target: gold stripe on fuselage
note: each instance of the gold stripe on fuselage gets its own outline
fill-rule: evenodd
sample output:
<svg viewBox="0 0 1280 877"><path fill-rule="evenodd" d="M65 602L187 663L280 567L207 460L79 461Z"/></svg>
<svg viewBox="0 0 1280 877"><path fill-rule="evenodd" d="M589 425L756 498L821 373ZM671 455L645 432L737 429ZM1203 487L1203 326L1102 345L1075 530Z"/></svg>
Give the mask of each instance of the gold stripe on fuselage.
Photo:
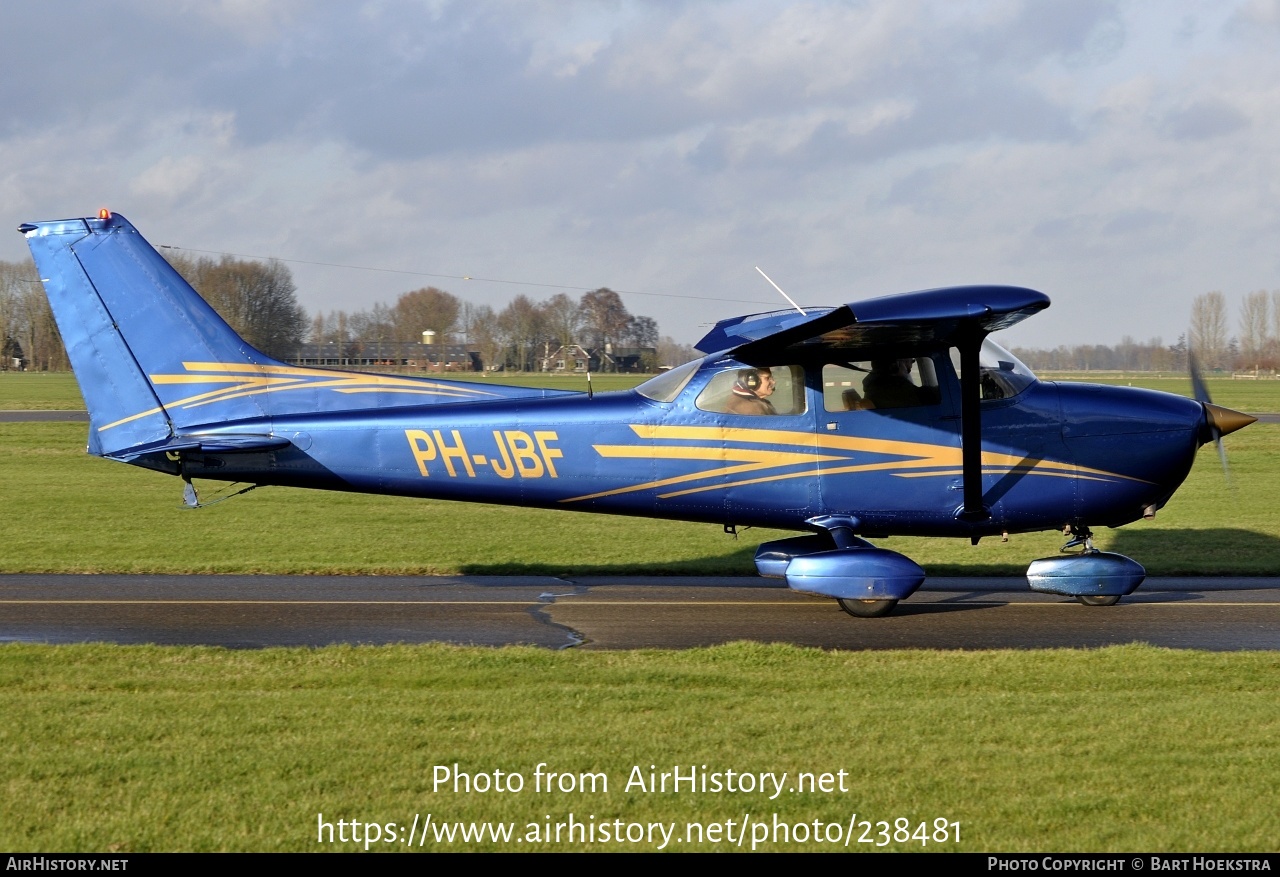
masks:
<svg viewBox="0 0 1280 877"><path fill-rule="evenodd" d="M345 394L379 392L399 393L458 399L496 398L500 395L490 391L419 379L284 366L257 366L235 365L211 362L183 362L186 374L156 374L148 376L154 386L193 384L228 384L232 385L166 402L164 406L188 409L248 396L302 389L328 389ZM165 407L155 407L99 427L99 432L163 411Z"/></svg>
<svg viewBox="0 0 1280 877"><path fill-rule="evenodd" d="M630 427L642 443L619 445L592 445L600 457L663 460L700 460L737 463L561 500L561 502L578 502L706 480L788 468L792 471L700 485L658 494L663 500L697 493L793 479L879 471L912 478L962 475L962 450L956 446L784 430L635 424ZM1030 464L1021 456L983 451L981 458L983 474L999 475L1013 473L1050 477L1078 477L1090 480L1124 480L1142 482L1134 477L1052 460L1038 460ZM818 468L818 464L849 460L852 453L901 458ZM751 456L752 449L733 445L788 445L797 450L757 452L761 456ZM719 445L663 444L667 442L715 442Z"/></svg>

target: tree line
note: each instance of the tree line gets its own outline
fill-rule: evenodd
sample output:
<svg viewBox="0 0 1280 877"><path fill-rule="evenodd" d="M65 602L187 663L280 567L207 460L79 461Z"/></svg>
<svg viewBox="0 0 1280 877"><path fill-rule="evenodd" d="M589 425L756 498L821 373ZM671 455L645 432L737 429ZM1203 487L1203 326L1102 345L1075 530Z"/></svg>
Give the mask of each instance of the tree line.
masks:
<svg viewBox="0 0 1280 877"><path fill-rule="evenodd" d="M604 288L590 291L575 300L563 292L541 302L520 294L500 310L462 300L446 291L431 286L402 293L393 304L378 303L363 311L308 314L300 304L290 270L282 262L165 253L171 264L248 343L278 360L296 359L303 343L335 344L345 356L360 356L363 347L386 342L421 342L425 331L433 332L437 344L460 344L478 352L487 368L539 371L560 350L577 344L590 351L608 371L619 351L657 350L641 355L641 370L651 371L693 359L697 351L660 335L654 318L629 313L617 292ZM3 344L0 369L14 368L16 362L31 370L65 370L69 365L48 302L32 262L0 262L0 340Z"/></svg>
<svg viewBox="0 0 1280 877"><path fill-rule="evenodd" d="M362 346L388 342L419 342L424 332L431 331L439 343L459 343L478 353L487 367L539 372L561 349L579 345L599 357L603 369L610 370L619 352L646 350L641 356L641 370L653 371L660 365L680 364L695 353L659 336L658 325L652 317L630 314L617 292L604 288L586 292L577 300L562 292L540 302L519 294L501 310L465 301L433 286L402 293L393 305L377 304L367 310L350 313L340 310L314 316L307 340L318 343L333 343L347 355L360 355Z"/></svg>
<svg viewBox="0 0 1280 877"><path fill-rule="evenodd" d="M1187 371L1190 357L1194 357L1201 369L1208 371L1276 371L1280 366L1280 290L1260 290L1243 295L1237 320L1238 334L1232 334L1227 295L1220 291L1211 291L1193 299L1188 331L1167 347L1159 336L1140 343L1128 335L1116 346L1096 345L1060 346L1051 350L1016 347L1011 350L1032 369L1058 370Z"/></svg>
<svg viewBox="0 0 1280 877"><path fill-rule="evenodd" d="M459 344L478 352L486 367L526 371L544 370L558 351L578 344L592 353L608 371L617 352L647 350L639 364L645 372L685 362L699 355L693 348L660 335L654 318L629 313L617 292L601 287L575 299L562 292L540 302L520 294L501 309L468 302L434 285L402 293L393 304L378 303L363 311L308 314L299 302L291 273L282 262L165 254L171 263L246 341L276 359L297 359L302 343L335 344L345 356L358 357L364 348L386 342L419 342L429 330L438 344ZM1194 298L1188 332L1169 346L1158 336L1141 343L1126 335L1118 345L1065 345L1050 349L1015 347L1012 351L1035 370L1186 371L1191 354L1205 371L1280 369L1280 290L1261 290L1243 295L1237 315L1237 333L1232 334L1227 296L1218 290ZM0 369L64 370L70 367L46 296L30 259L24 262L0 262Z"/></svg>
<svg viewBox="0 0 1280 877"><path fill-rule="evenodd" d="M1187 367L1185 335L1175 345L1166 346L1162 338L1155 337L1145 342L1138 342L1130 336L1125 336L1118 345L1061 345L1052 349L1041 349L1012 346L1011 351L1034 371L1185 371Z"/></svg>

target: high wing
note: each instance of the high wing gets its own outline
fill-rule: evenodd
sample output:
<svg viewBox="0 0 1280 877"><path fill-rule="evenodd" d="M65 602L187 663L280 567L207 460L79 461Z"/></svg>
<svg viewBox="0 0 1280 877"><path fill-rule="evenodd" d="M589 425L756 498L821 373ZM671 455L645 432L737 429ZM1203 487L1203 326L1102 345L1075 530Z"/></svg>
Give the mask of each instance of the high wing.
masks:
<svg viewBox="0 0 1280 877"><path fill-rule="evenodd" d="M831 308L810 309L805 315L789 309L721 321L694 346L703 353L723 353L745 362L760 363L805 359L812 353L834 349L869 354L863 358L872 358L878 353L906 356L956 345L974 334L980 337L1009 327L1049 306L1051 300L1041 292L1021 287L980 285L948 287L880 297Z"/></svg>
<svg viewBox="0 0 1280 877"><path fill-rule="evenodd" d="M983 340L992 332L1006 328L1049 306L1049 297L1035 290L1009 286L957 286L886 296L802 314L795 311L778 311L722 321L698 343L697 349L709 353L721 353L749 363L763 366L782 361L801 361L838 350L858 359L910 356L954 346L961 354L962 446L965 520L981 521L991 517L982 500L981 461L981 398L979 354Z"/></svg>

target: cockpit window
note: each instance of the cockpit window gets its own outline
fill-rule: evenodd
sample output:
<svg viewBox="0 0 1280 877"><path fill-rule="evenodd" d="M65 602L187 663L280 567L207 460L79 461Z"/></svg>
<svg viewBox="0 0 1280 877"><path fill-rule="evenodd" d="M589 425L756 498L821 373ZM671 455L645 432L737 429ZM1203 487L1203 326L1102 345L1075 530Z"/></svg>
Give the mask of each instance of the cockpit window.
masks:
<svg viewBox="0 0 1280 877"><path fill-rule="evenodd" d="M716 374L699 395L695 404L701 410L716 413L747 415L789 415L803 413L805 409L803 374L802 369L796 366L775 366L771 368L738 366Z"/></svg>
<svg viewBox="0 0 1280 877"><path fill-rule="evenodd" d="M981 347L979 357L981 398L983 402L1011 398L1036 381L1036 377L1029 368L1005 348L988 338ZM959 351L953 348L950 354L957 373L962 379Z"/></svg>
<svg viewBox="0 0 1280 877"><path fill-rule="evenodd" d="M684 388L701 365L702 360L694 360L671 369L654 377L638 386L636 390L639 394L655 401L667 403L672 402Z"/></svg>
<svg viewBox="0 0 1280 877"><path fill-rule="evenodd" d="M822 372L824 407L827 412L915 407L938 404L942 399L933 359L927 357L836 363L825 364Z"/></svg>

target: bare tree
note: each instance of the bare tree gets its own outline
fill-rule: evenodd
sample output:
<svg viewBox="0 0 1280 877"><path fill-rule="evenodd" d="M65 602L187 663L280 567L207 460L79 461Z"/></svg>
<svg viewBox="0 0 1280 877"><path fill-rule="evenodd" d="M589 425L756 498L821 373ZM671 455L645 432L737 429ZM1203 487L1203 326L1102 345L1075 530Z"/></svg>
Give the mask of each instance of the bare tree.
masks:
<svg viewBox="0 0 1280 877"><path fill-rule="evenodd" d="M584 294L580 301L582 327L585 335L587 345L601 353L623 339L631 322L631 316L623 304L619 295L608 288L602 288ZM602 357L607 370L609 360Z"/></svg>
<svg viewBox="0 0 1280 877"><path fill-rule="evenodd" d="M701 356L700 352L688 345L678 343L669 336L662 336L657 343L658 366L673 367L695 359Z"/></svg>
<svg viewBox="0 0 1280 877"><path fill-rule="evenodd" d="M15 359L23 356L18 338L22 331L20 324L21 302L20 286L24 278L24 266L20 263L0 262L0 342L4 347L0 359L0 370L7 370L12 367Z"/></svg>
<svg viewBox="0 0 1280 877"><path fill-rule="evenodd" d="M66 370L69 365L61 337L48 300L33 262L0 262L0 344L7 352L0 367L11 368L16 357L24 360L26 368L34 370Z"/></svg>
<svg viewBox="0 0 1280 877"><path fill-rule="evenodd" d="M1218 369L1228 367L1227 309L1225 295L1220 291L1212 291L1196 297L1193 301L1189 331L1190 351L1205 369Z"/></svg>
<svg viewBox="0 0 1280 877"><path fill-rule="evenodd" d="M623 340L629 345L635 347L657 347L659 336L657 323L653 318L645 316L633 316L629 322Z"/></svg>
<svg viewBox="0 0 1280 877"><path fill-rule="evenodd" d="M309 328L307 316L297 300L297 291L288 268L278 260L263 262L224 256L219 260L166 254L166 258L235 331L247 342L268 355L278 358L286 358L294 354Z"/></svg>
<svg viewBox="0 0 1280 877"><path fill-rule="evenodd" d="M1280 361L1280 290L1271 290L1270 295L1270 312L1271 322L1267 346L1273 365Z"/></svg>
<svg viewBox="0 0 1280 877"><path fill-rule="evenodd" d="M564 293L560 293L543 303L541 307L545 329L547 336L545 340L557 349L577 342L581 316L578 303Z"/></svg>
<svg viewBox="0 0 1280 877"><path fill-rule="evenodd" d="M427 287L402 294L392 309L395 326L396 340L407 342L421 341L425 331L435 332L437 343L448 343L448 335L456 329L462 303L452 294L434 287Z"/></svg>
<svg viewBox="0 0 1280 877"><path fill-rule="evenodd" d="M484 369L495 368L503 364L504 337L498 322L498 318L492 307L485 305L473 305L469 303L463 305L463 328L466 334L469 348L479 352Z"/></svg>
<svg viewBox="0 0 1280 877"><path fill-rule="evenodd" d="M534 370L535 359L542 354L545 338L541 309L525 295L519 295L498 315L497 323L507 351L506 362L519 370L526 371Z"/></svg>
<svg viewBox="0 0 1280 877"><path fill-rule="evenodd" d="M346 336L352 355L370 356L379 360L395 359L390 344L396 339L394 310L384 303L376 303L370 309L354 313L346 317L345 328Z"/></svg>
<svg viewBox="0 0 1280 877"><path fill-rule="evenodd" d="M1267 350L1270 326L1270 295L1265 289L1246 294L1240 313L1240 351L1246 367L1259 368Z"/></svg>

